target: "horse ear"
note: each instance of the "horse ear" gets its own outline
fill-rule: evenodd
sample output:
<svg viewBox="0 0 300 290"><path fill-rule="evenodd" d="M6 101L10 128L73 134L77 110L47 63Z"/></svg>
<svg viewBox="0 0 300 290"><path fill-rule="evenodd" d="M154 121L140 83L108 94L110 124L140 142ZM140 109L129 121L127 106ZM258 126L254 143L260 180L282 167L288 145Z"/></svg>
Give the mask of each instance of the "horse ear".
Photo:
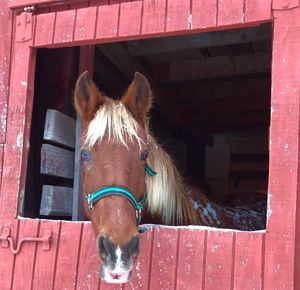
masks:
<svg viewBox="0 0 300 290"><path fill-rule="evenodd" d="M148 80L144 76L138 72L136 72L134 78L127 91L125 95L123 96L122 101L129 109L133 115L136 119L143 122L145 118L150 110L152 103L152 94Z"/></svg>
<svg viewBox="0 0 300 290"><path fill-rule="evenodd" d="M76 83L74 98L75 109L84 121L85 120L91 118L93 114L97 109L105 100L105 96L99 91L94 83L90 78L89 73L86 71L80 75Z"/></svg>

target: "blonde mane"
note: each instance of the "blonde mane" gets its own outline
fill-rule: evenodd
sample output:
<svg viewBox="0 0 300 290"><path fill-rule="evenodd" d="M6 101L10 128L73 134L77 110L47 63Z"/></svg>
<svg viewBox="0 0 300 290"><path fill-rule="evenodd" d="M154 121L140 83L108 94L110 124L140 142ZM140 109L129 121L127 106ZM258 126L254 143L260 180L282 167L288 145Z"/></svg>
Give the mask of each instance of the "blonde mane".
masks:
<svg viewBox="0 0 300 290"><path fill-rule="evenodd" d="M168 153L156 142L155 138L148 133L148 138L150 150L147 162L158 174L154 177L146 175L147 199L147 206L150 213L154 216L160 216L164 224L173 225L199 224L199 217L186 193L186 188L178 171ZM140 138L137 133L139 125L125 106L121 102L107 98L105 102L96 113L93 119L90 123L86 135L85 144L90 147L94 146L98 140L101 140L107 133L109 139L122 144L127 147L126 142L136 140L140 146L143 141ZM144 129L148 132L148 123L146 120Z"/></svg>
<svg viewBox="0 0 300 290"><path fill-rule="evenodd" d="M138 135L137 130L139 126L137 122L130 113L127 109L124 104L119 101L108 98L96 113L94 117L90 123L88 128L85 141L85 145L91 148L96 144L97 140L101 140L107 132L109 141L111 141L120 143L127 147L127 143L125 142L136 140L140 147L142 141Z"/></svg>

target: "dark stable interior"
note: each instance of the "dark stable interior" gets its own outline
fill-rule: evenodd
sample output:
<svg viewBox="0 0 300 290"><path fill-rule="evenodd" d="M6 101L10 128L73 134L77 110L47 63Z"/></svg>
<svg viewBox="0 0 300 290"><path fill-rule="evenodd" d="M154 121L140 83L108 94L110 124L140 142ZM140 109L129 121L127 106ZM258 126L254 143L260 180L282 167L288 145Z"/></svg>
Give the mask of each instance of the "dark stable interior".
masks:
<svg viewBox="0 0 300 290"><path fill-rule="evenodd" d="M268 174L268 134L270 122L271 76L271 24L265 24L260 26L235 30L218 31L195 34L95 45L94 80L98 87L110 97L119 98L131 81L135 71L139 71L145 75L151 83L154 95L154 104L151 113L151 127L157 139L172 156L179 168L187 183L201 187L211 199L218 200L229 194L241 194L245 192L267 192ZM25 193L25 199L22 216L39 217L42 184L53 184L72 187L73 179L62 179L40 174L40 152L43 135L46 109L55 109L76 119L72 101L72 96L76 80L78 76L80 51L77 47L51 49L39 49L37 53L35 84L35 92Z"/></svg>

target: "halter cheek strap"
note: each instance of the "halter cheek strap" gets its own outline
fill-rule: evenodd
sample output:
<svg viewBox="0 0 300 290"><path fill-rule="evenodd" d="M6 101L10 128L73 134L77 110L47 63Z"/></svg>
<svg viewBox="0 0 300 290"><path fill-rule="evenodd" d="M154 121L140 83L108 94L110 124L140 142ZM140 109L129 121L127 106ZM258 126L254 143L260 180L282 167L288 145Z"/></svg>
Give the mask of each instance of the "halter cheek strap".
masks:
<svg viewBox="0 0 300 290"><path fill-rule="evenodd" d="M145 169L148 174L153 177L158 174L157 173L157 172L154 171L147 163L146 161L145 163Z"/></svg>
<svg viewBox="0 0 300 290"><path fill-rule="evenodd" d="M145 204L147 197L147 192L145 192L142 199L138 202L130 191L125 188L121 186L115 186L108 186L101 188L93 193L89 194L88 193L85 197L88 203L88 209L91 210L94 204L101 199L105 197L112 196L119 196L124 197L131 203L134 208L136 212L136 218L138 227L141 224L142 210ZM145 165L145 169L147 173L151 176L155 176L157 173L153 170L150 167L146 162ZM143 232L146 230L142 229L139 229L139 232Z"/></svg>

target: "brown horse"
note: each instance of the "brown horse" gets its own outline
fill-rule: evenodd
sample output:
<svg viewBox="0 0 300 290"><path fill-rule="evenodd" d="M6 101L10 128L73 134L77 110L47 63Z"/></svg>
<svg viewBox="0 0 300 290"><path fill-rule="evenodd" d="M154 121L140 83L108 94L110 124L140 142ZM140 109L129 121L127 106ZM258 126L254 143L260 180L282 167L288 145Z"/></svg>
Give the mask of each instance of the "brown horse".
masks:
<svg viewBox="0 0 300 290"><path fill-rule="evenodd" d="M170 156L166 153L149 132L148 121L148 115L152 102L152 95L149 83L139 72L135 74L134 79L121 99L117 101L107 97L99 91L86 72L79 77L76 84L75 95L75 107L83 121L83 126L81 138L81 148L83 163L83 192L87 194L85 207L87 217L91 220L97 239L97 248L102 265L100 274L102 279L111 283L124 283L130 279L133 266L139 252L140 242L138 227L142 215L152 216L158 219L161 223L169 225L199 225L247 230L263 229L265 222L265 211L257 211L251 208L238 208L223 207L208 200L199 189L186 186L183 182ZM156 169L156 173L151 168Z"/></svg>

